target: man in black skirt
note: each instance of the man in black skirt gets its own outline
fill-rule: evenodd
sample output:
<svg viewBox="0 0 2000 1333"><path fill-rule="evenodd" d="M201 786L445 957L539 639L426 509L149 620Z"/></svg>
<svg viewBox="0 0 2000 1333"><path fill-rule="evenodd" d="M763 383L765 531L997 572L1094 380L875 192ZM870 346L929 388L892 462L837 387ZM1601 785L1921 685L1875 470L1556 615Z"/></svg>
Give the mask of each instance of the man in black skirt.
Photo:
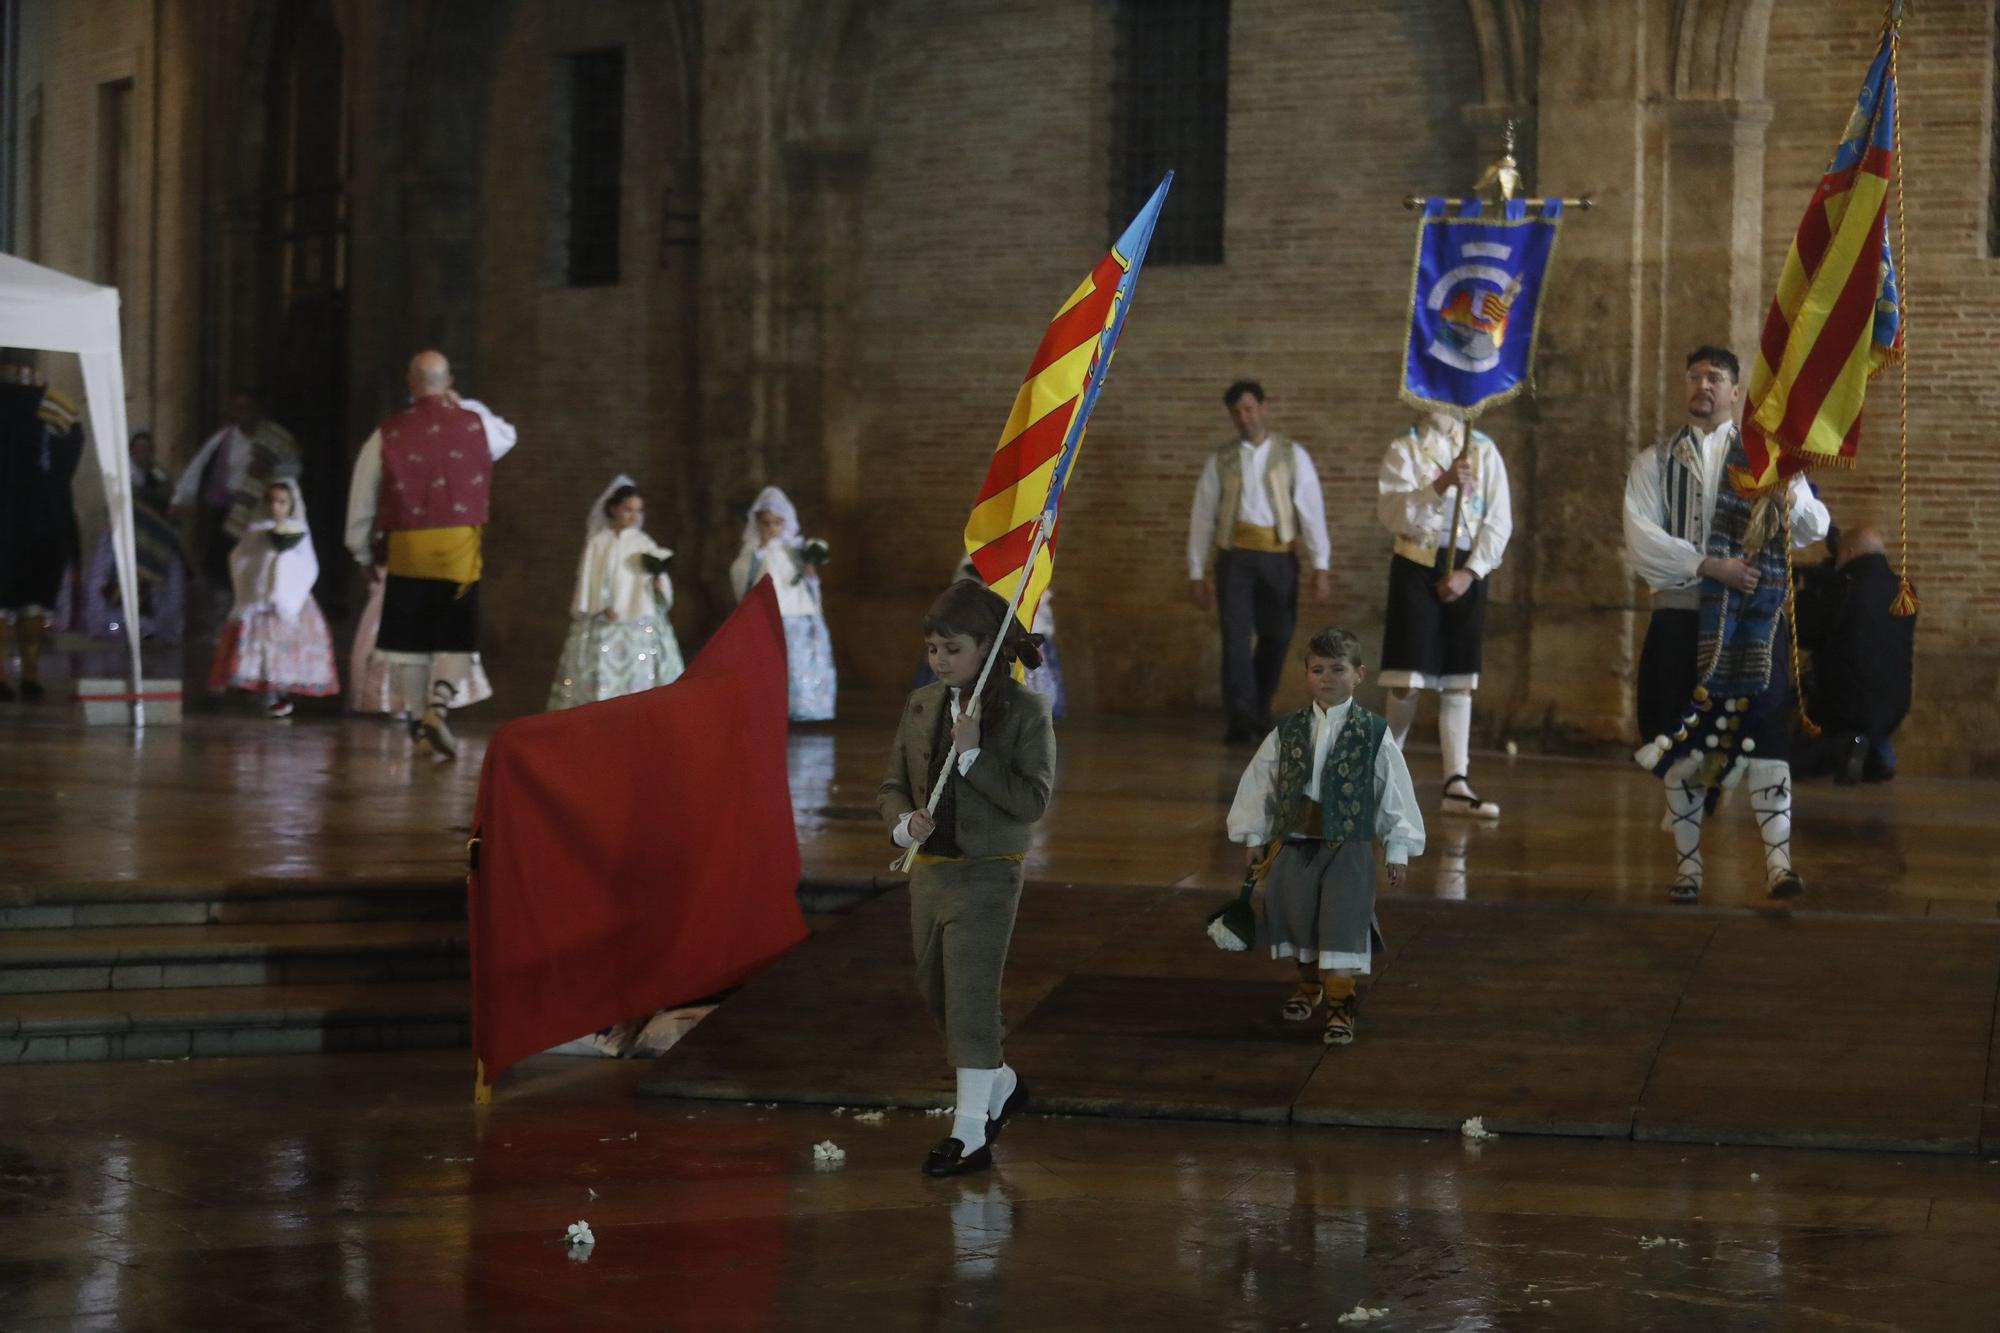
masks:
<svg viewBox="0 0 2000 1333"><path fill-rule="evenodd" d="M1726 347L1702 346L1688 356L1685 377L1688 423L1667 440L1641 451L1631 466L1624 497L1623 523L1627 559L1652 591L1652 611L1637 673L1637 713L1642 739L1667 738L1677 731L1699 681L1700 617L1705 586L1744 595L1755 592L1762 578L1740 545L1711 554L1717 502L1732 452L1741 453L1734 416L1743 399L1739 361ZM1746 783L1765 849L1767 894L1775 899L1796 896L1805 886L1792 867L1789 738L1792 713L1787 626L1775 626L1768 691L1773 696L1747 735ZM1698 899L1702 883L1701 832L1711 791L1697 780L1670 777L1666 784L1669 823L1675 839L1677 869L1669 893L1678 902ZM1787 486L1792 546L1806 546L1823 538L1829 527L1828 511L1798 475Z"/></svg>
<svg viewBox="0 0 2000 1333"><path fill-rule="evenodd" d="M1378 517L1394 538L1379 681L1390 690L1384 714L1399 748L1404 744L1418 710L1419 690L1439 691L1439 733L1443 774L1442 814L1497 819L1500 806L1475 794L1468 777L1472 695L1479 682L1488 579L1501 562L1511 534L1511 502L1505 463L1491 438L1450 413L1431 412L1387 448L1378 478Z"/></svg>
<svg viewBox="0 0 2000 1333"><path fill-rule="evenodd" d="M457 745L446 720L460 680L470 678L477 653L479 584L483 568L482 531L488 519L493 464L515 444L516 430L475 400L458 398L446 358L427 350L411 360L407 381L413 401L407 409L383 419L357 456L349 498L345 545L372 578L387 578L376 655L404 674L405 697L429 701L411 725L412 739L437 760L456 759ZM377 539L386 550L385 569L378 570Z"/></svg>
<svg viewBox="0 0 2000 1333"><path fill-rule="evenodd" d="M1232 383L1222 396L1238 437L1214 449L1201 472L1191 512L1188 546L1192 601L1203 610L1218 610L1222 637L1222 694L1227 716L1226 743L1255 744L1271 729L1270 706L1281 679L1297 617L1299 565L1295 550L1302 546L1312 567L1315 602L1331 602L1330 551L1322 493L1314 465L1302 445L1268 430L1264 390L1253 380ZM1213 558L1213 583L1207 572Z"/></svg>

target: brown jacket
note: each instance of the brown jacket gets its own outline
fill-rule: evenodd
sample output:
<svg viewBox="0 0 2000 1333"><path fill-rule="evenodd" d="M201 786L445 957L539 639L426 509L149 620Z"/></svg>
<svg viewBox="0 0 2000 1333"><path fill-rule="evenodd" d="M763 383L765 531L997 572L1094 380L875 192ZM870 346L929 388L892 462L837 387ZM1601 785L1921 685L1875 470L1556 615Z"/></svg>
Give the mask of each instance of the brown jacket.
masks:
<svg viewBox="0 0 2000 1333"><path fill-rule="evenodd" d="M980 751L969 772L957 778L956 837L966 858L1020 855L1028 850L1033 825L1045 813L1051 793L1055 763L1055 745L1048 699L1009 679L998 686L998 718L990 723L983 712ZM912 692L901 720L878 797L878 810L892 832L903 814L922 807L928 799L933 754L931 748L940 710L947 706L948 689L941 681Z"/></svg>

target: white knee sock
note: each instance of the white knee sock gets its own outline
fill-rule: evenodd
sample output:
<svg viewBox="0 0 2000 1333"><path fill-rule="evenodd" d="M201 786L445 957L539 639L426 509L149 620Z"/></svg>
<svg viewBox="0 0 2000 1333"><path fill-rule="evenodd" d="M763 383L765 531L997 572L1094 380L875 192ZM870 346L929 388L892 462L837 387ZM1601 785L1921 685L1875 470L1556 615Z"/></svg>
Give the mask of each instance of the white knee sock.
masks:
<svg viewBox="0 0 2000 1333"><path fill-rule="evenodd" d="M958 1138L968 1155L986 1143L986 1122L994 1085L999 1071L995 1069L976 1069L960 1067L956 1069L957 1104L955 1110L951 1137Z"/></svg>
<svg viewBox="0 0 2000 1333"><path fill-rule="evenodd" d="M410 708L413 717L422 713L429 701L430 685L430 670L427 665L419 663L401 663L392 668L399 673L402 692Z"/></svg>
<svg viewBox="0 0 2000 1333"><path fill-rule="evenodd" d="M1441 693L1439 701L1439 730L1443 776L1447 783L1452 777L1468 773L1472 704L1471 692L1463 690L1449 690Z"/></svg>
<svg viewBox="0 0 2000 1333"><path fill-rule="evenodd" d="M1758 823L1764 847L1768 880L1792 869L1791 850L1791 788L1788 762L1780 760L1756 759L1748 762L1746 776L1752 810Z"/></svg>
<svg viewBox="0 0 2000 1333"><path fill-rule="evenodd" d="M1004 1063L994 1072L995 1076L988 1104L988 1119L996 1119L1000 1114L1008 1097L1013 1094L1019 1083L1017 1073Z"/></svg>
<svg viewBox="0 0 2000 1333"><path fill-rule="evenodd" d="M1403 692L1391 690L1385 699L1385 718L1397 748L1402 749L1413 724L1419 707L1419 694L1414 690Z"/></svg>
<svg viewBox="0 0 2000 1333"><path fill-rule="evenodd" d="M432 658L428 674L429 700L438 703L442 692L442 705L447 707L456 702L457 688L456 682L470 677L471 654L455 652L436 653Z"/></svg>
<svg viewBox="0 0 2000 1333"><path fill-rule="evenodd" d="M1701 838L1706 788L1698 783L1668 782L1666 789L1669 827L1674 839L1677 861L1675 882L1700 888L1702 880Z"/></svg>

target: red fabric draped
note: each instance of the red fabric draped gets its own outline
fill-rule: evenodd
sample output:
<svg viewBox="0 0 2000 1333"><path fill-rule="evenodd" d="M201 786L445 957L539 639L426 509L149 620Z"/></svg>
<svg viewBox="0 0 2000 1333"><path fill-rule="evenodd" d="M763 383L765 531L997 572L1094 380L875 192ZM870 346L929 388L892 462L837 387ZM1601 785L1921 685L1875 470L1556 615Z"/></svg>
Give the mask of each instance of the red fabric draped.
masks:
<svg viewBox="0 0 2000 1333"><path fill-rule="evenodd" d="M763 579L721 627L679 681L648 692L510 722L496 732L486 750L474 820L480 848L470 887L474 1048L489 1081L521 1058L604 1027L735 986L806 937L796 894L800 864L786 768L787 670L782 624L772 583Z"/></svg>

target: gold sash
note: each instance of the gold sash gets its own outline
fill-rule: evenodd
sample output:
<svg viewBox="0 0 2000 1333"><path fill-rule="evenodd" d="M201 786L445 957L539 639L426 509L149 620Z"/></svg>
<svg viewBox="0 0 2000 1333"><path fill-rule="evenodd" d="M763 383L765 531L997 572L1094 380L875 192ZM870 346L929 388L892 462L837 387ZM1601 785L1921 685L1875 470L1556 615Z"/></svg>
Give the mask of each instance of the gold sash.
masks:
<svg viewBox="0 0 2000 1333"><path fill-rule="evenodd" d="M443 528L393 531L388 534L387 572L400 577L443 581L459 585L459 595L481 578L483 567L480 528L475 525Z"/></svg>

